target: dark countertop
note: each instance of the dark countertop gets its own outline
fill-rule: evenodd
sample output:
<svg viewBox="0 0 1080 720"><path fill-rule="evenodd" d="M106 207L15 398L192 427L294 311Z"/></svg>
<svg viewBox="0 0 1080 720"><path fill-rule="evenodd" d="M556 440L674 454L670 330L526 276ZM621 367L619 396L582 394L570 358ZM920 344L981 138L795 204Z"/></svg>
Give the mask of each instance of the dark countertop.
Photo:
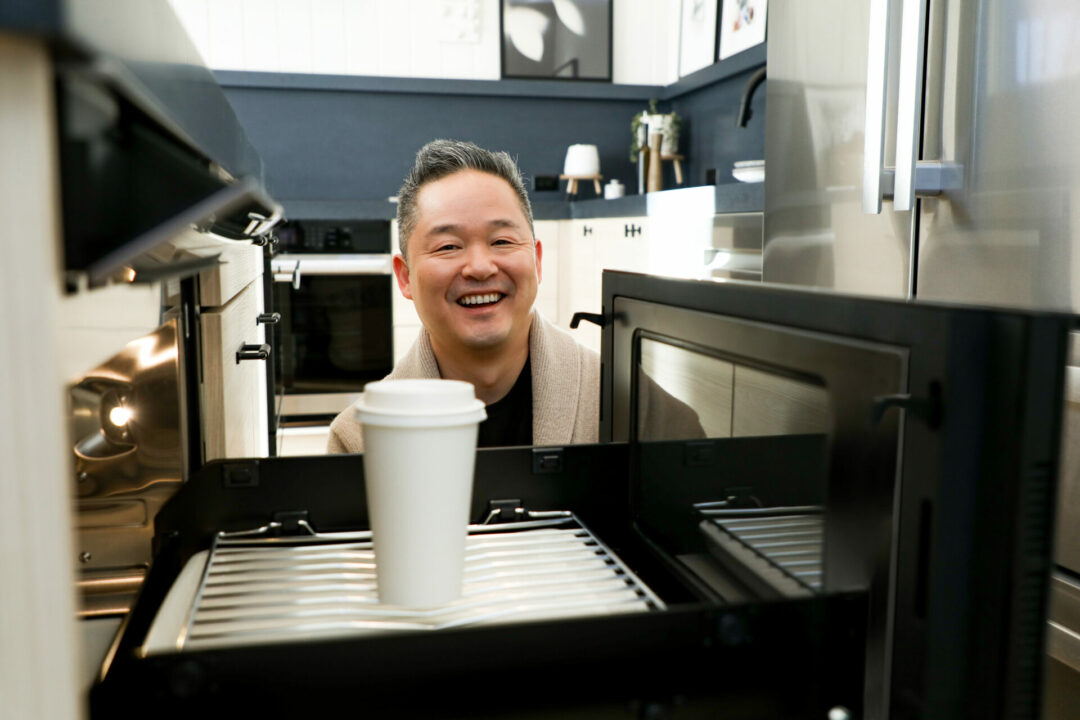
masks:
<svg viewBox="0 0 1080 720"><path fill-rule="evenodd" d="M676 209L681 212L704 214L763 212L764 187L762 183L730 183L721 185L681 188L642 195L628 195L622 198L609 200L598 198L570 202L560 195L558 199L533 200L533 211L535 220L583 219L613 217L642 217ZM393 219L396 215L396 204L386 200L331 201L287 200L283 202L288 219L327 220Z"/></svg>

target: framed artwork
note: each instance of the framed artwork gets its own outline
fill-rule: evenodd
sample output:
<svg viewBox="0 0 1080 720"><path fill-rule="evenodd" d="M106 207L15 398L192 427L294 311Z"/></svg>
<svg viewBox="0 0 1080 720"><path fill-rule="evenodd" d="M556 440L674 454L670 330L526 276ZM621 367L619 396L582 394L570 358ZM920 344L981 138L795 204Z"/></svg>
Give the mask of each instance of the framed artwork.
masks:
<svg viewBox="0 0 1080 720"><path fill-rule="evenodd" d="M723 0L721 13L717 60L722 60L764 42L766 37L767 0Z"/></svg>
<svg viewBox="0 0 1080 720"><path fill-rule="evenodd" d="M612 76L612 0L501 0L500 16L501 34L501 77L510 78L610 81Z"/></svg>
<svg viewBox="0 0 1080 720"><path fill-rule="evenodd" d="M716 45L717 0L681 0L681 14L679 56L679 77L684 77L715 62Z"/></svg>

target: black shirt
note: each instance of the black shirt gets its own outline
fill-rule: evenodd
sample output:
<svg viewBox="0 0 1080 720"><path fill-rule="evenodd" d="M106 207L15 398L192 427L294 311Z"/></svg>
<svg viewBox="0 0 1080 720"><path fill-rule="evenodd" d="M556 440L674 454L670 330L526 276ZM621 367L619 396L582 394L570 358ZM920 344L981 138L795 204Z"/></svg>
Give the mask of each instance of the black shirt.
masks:
<svg viewBox="0 0 1080 720"><path fill-rule="evenodd" d="M487 419L480 423L478 435L478 447L500 447L532 444L532 395L530 362L528 358L513 386L503 398L486 406Z"/></svg>

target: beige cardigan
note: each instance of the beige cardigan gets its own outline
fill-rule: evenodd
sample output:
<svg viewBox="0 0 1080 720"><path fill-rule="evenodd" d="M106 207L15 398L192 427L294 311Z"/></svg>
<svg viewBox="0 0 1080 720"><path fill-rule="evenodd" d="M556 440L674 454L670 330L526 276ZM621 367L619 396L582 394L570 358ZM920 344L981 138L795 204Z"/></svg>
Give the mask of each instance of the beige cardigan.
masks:
<svg viewBox="0 0 1080 720"><path fill-rule="evenodd" d="M600 360L598 354L580 345L567 333L551 324L534 311L529 338L533 403L533 445L550 446L596 442L598 438L600 379ZM440 373L427 330L423 328L418 339L386 379L423 378L440 378ZM356 453L364 451L361 425L354 419L351 407L341 412L331 424L327 452L332 453Z"/></svg>

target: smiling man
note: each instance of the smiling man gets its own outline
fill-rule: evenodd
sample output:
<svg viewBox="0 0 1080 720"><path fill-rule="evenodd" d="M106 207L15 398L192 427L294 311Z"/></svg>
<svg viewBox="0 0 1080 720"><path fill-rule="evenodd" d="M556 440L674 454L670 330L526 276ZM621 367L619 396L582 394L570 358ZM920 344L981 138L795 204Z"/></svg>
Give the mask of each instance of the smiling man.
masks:
<svg viewBox="0 0 1080 720"><path fill-rule="evenodd" d="M534 237L531 207L519 169L507 153L488 151L468 142L436 140L421 148L399 194L400 254L393 259L399 291L413 302L424 326L417 340L387 378L445 378L471 381L489 416L480 426L478 446L545 445L596 442L598 434L599 357L532 310L542 275L542 243ZM362 452L361 428L347 408L332 422L328 452Z"/></svg>

